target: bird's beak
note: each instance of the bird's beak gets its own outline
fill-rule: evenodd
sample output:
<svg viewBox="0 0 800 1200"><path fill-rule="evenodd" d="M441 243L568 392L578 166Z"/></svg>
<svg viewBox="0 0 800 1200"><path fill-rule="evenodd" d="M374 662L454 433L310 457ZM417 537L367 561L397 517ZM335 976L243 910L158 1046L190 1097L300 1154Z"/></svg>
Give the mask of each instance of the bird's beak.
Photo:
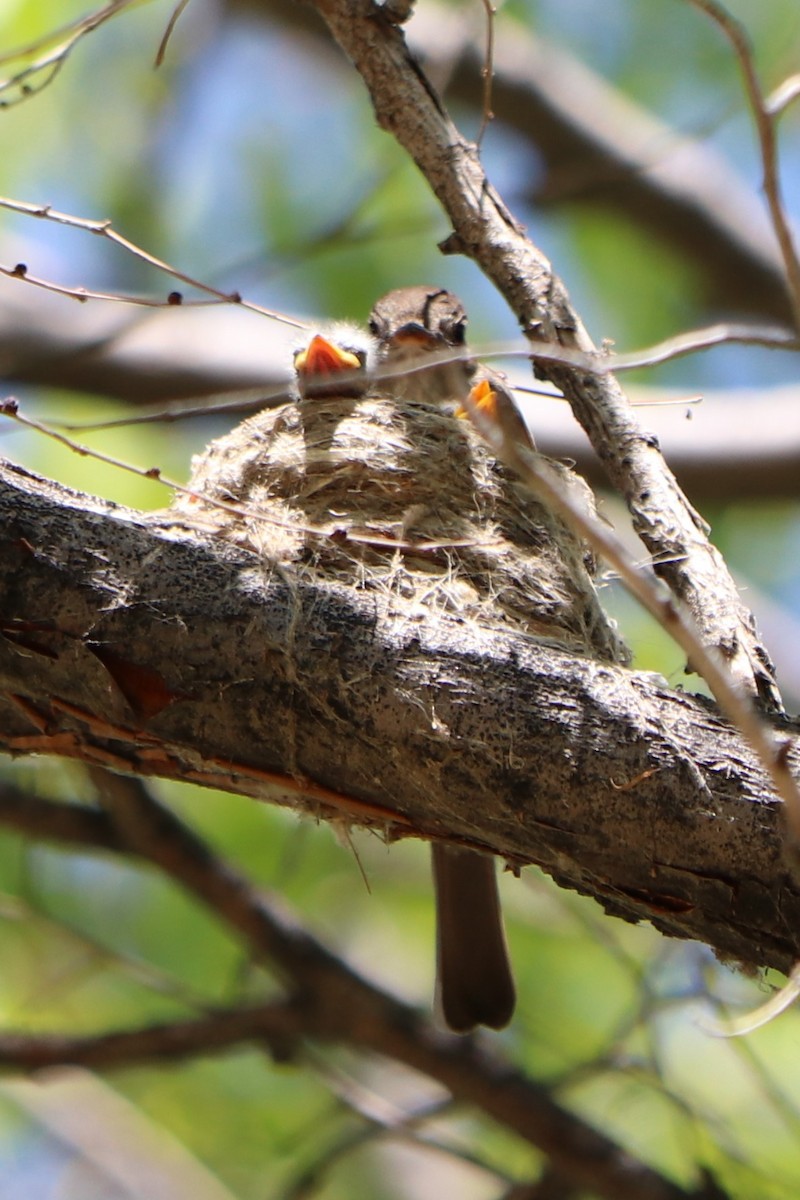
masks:
<svg viewBox="0 0 800 1200"><path fill-rule="evenodd" d="M398 328L392 335L391 342L396 348L400 346L413 350L441 348L445 344L441 336L432 332L419 323L411 321Z"/></svg>
<svg viewBox="0 0 800 1200"><path fill-rule="evenodd" d="M321 335L317 334L312 339L307 348L295 356L295 367L299 375L307 376L327 376L345 372L361 371L362 364L357 356L333 344Z"/></svg>
<svg viewBox="0 0 800 1200"><path fill-rule="evenodd" d="M470 399L477 409L493 419L497 420L497 406L498 398L497 393L491 386L488 380L483 379L470 390ZM465 406L460 405L454 414L459 418L464 419L469 417L469 413Z"/></svg>

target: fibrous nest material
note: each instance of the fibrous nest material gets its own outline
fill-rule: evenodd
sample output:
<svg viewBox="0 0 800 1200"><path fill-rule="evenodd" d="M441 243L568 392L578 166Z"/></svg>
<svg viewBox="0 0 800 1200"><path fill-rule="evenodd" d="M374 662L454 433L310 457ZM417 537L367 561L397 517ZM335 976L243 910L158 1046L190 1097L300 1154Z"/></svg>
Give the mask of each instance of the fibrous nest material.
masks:
<svg viewBox="0 0 800 1200"><path fill-rule="evenodd" d="M370 394L358 398L331 396L305 399L261 412L211 444L194 459L190 486L197 496L180 495L172 508L178 515L258 554L264 567L370 591L386 616L419 621L437 617L520 632L605 661L625 661L628 653L599 602L593 580L594 565L584 545L495 458L471 424L434 405ZM587 506L593 503L587 487L566 468L553 463L570 489L583 489ZM204 497L242 506L238 514L202 503Z"/></svg>

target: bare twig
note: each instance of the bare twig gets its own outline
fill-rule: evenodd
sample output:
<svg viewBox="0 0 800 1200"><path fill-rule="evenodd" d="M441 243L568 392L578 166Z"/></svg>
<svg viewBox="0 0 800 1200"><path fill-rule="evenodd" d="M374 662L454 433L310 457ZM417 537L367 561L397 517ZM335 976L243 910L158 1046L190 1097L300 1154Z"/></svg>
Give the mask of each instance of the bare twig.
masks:
<svg viewBox="0 0 800 1200"><path fill-rule="evenodd" d="M165 57L167 46L176 25L180 17L188 5L189 0L179 0L171 14L163 35L158 47L155 59L155 66L158 68L162 65Z"/></svg>
<svg viewBox="0 0 800 1200"><path fill-rule="evenodd" d="M494 115L492 111L492 92L494 68L495 35L494 24L497 10L491 0L482 0L486 16L486 44L484 61L481 71L483 83L483 101L481 122L475 143L480 146L484 135Z"/></svg>
<svg viewBox="0 0 800 1200"><path fill-rule="evenodd" d="M103 420L71 421L52 420L47 423L51 429L68 432L95 432L144 424L167 423L228 413L238 415L243 415L286 402L291 398L289 388L285 385L272 388L233 389L230 393L207 394L194 400L188 399L176 401L165 407L149 409L131 416Z"/></svg>
<svg viewBox="0 0 800 1200"><path fill-rule="evenodd" d="M788 1009L800 995L800 961L791 970L785 985L773 993L764 1004L754 1010L735 1018L722 1022L704 1016L698 1017L698 1023L704 1031L716 1037L727 1038L745 1035L769 1023Z"/></svg>
<svg viewBox="0 0 800 1200"><path fill-rule="evenodd" d="M171 292L166 298L138 296L116 292L98 291L78 285L65 285L31 274L25 263L17 263L14 267L0 266L0 274L12 279L21 280L34 287L73 299L81 303L91 300L98 300L129 305L135 307L161 308L183 306L189 307L208 306L221 303L217 300L195 300L185 301L179 292Z"/></svg>
<svg viewBox="0 0 800 1200"><path fill-rule="evenodd" d="M800 347L800 336L790 329L724 322L697 329L685 331L641 349L619 354L609 350L589 352L564 348L558 344L537 343L533 357L559 365L572 366L598 374L607 375L661 364L720 345L729 344L754 345L776 350L797 351ZM531 357L531 350L524 351L517 349L490 349L488 355L518 356Z"/></svg>
<svg viewBox="0 0 800 1200"><path fill-rule="evenodd" d="M0 65L20 59L31 57L39 52L39 57L9 78L0 81L0 107L9 107L39 92L52 83L74 48L84 37L102 24L139 0L114 0L101 8L25 46L0 56ZM5 93L19 88L19 94L15 100L5 99Z"/></svg>
<svg viewBox="0 0 800 1200"><path fill-rule="evenodd" d="M800 74L795 74L783 81L764 101L765 110L771 116L777 119L800 95Z"/></svg>
<svg viewBox="0 0 800 1200"><path fill-rule="evenodd" d="M692 5L708 15L724 33L733 47L742 73L746 95L755 122L759 143L763 174L762 184L783 260L794 316L795 328L800 332L800 261L782 199L774 116L769 101L765 99L761 88L749 39L743 25L732 16L723 5L715 0L688 0Z"/></svg>
<svg viewBox="0 0 800 1200"><path fill-rule="evenodd" d="M87 232L106 239L147 264L208 295L215 297L218 301L236 305L297 328L307 328L306 323L279 312L246 300L237 292L223 292L183 272L144 250L114 230L109 220L95 220L73 216L54 209L48 205L36 205L13 200L9 198L0 198L0 207L9 210ZM62 289L81 301L88 297L84 289ZM22 280L27 280L27 269L5 272Z"/></svg>

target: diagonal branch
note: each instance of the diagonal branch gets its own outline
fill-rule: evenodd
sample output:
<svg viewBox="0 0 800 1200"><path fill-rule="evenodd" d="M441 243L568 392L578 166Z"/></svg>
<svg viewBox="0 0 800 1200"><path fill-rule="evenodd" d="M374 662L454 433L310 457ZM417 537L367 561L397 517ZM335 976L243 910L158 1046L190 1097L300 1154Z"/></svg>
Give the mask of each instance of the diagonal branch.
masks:
<svg viewBox="0 0 800 1200"><path fill-rule="evenodd" d="M740 313L766 320L791 321L791 311L781 259L768 222L752 189L702 138L696 140L666 124L560 46L512 17L505 8L496 20L492 104L498 123L508 126L526 142L532 167L526 198L533 204L571 202L608 208L629 224L639 226L668 244L672 250L690 263L711 311L720 316ZM482 98L485 38L461 12L435 0L426 0L417 9L407 31L409 46L435 78L448 71L447 96L474 110ZM308 34L320 32L315 12L288 0L227 0L226 9ZM317 44L309 52L319 57L324 47ZM525 164L517 163L524 184Z"/></svg>
<svg viewBox="0 0 800 1200"><path fill-rule="evenodd" d="M503 294L532 342L537 373L555 383L568 399L613 482L631 508L636 529L673 592L687 604L707 644L717 647L739 683L771 703L780 704L772 666L719 552L708 542L706 525L685 499L653 440L640 429L615 379L536 360L535 345L539 340L587 353L595 349L550 262L528 239L486 177L475 147L461 136L407 48L402 32L388 21L383 10L369 1L355 6L347 0L317 0L315 5L365 81L380 125L395 136L416 162L453 223L454 232L443 249L472 256Z"/></svg>

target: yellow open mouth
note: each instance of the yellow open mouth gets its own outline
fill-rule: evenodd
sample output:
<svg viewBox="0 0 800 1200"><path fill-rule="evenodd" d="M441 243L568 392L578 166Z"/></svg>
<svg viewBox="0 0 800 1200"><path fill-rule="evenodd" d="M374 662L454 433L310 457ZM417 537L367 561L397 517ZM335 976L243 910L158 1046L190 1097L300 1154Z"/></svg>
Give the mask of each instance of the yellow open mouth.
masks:
<svg viewBox="0 0 800 1200"><path fill-rule="evenodd" d="M312 339L307 348L295 356L295 367L298 373L306 376L331 375L347 371L360 371L363 365L356 355L337 346L318 333Z"/></svg>

